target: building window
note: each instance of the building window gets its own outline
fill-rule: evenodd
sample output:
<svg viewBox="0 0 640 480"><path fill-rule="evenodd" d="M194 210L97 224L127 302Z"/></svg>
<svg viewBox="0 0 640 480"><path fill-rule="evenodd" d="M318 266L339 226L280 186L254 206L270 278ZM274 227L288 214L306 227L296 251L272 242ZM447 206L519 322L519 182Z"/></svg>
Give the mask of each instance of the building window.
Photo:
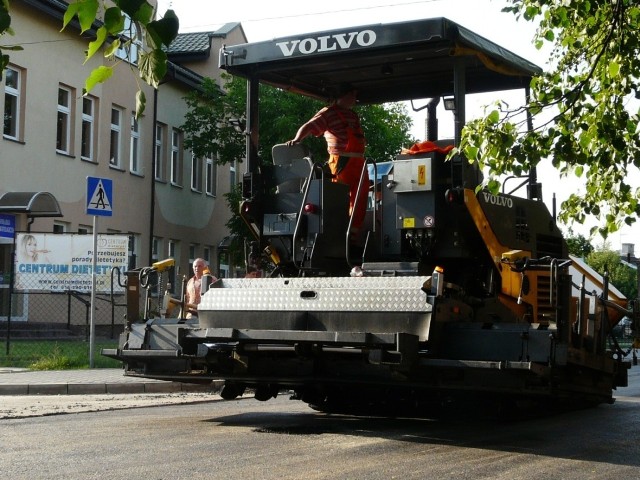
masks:
<svg viewBox="0 0 640 480"><path fill-rule="evenodd" d="M53 233L55 234L59 234L64 233L69 230L68 229L68 225L67 223L55 221L53 227Z"/></svg>
<svg viewBox="0 0 640 480"><path fill-rule="evenodd" d="M162 250L162 239L157 237L153 237L151 241L151 262L156 263L160 258L160 253ZM151 296L158 296L158 273L154 271L154 277L151 283Z"/></svg>
<svg viewBox="0 0 640 480"><path fill-rule="evenodd" d="M140 239L140 235L129 231L128 248L129 258L128 265L129 269L134 269L137 264L137 259L139 248Z"/></svg>
<svg viewBox="0 0 640 480"><path fill-rule="evenodd" d="M211 158L206 158L205 183L206 186L205 189L207 195L215 196L216 176L216 165Z"/></svg>
<svg viewBox="0 0 640 480"><path fill-rule="evenodd" d="M159 260L159 253L161 250L161 239L157 237L153 237L152 244L152 258L153 262L155 262Z"/></svg>
<svg viewBox="0 0 640 480"><path fill-rule="evenodd" d="M5 92L3 136L15 140L20 140L21 130L21 86L22 76L20 71L11 67L7 67L5 71Z"/></svg>
<svg viewBox="0 0 640 480"><path fill-rule="evenodd" d="M197 247L196 244L190 244L189 247L189 262L192 264L196 257L196 251Z"/></svg>
<svg viewBox="0 0 640 480"><path fill-rule="evenodd" d="M91 226L83 225L79 225L78 228L78 233L84 235L86 235L92 233L92 228Z"/></svg>
<svg viewBox="0 0 640 480"><path fill-rule="evenodd" d="M70 154L70 143L71 127L72 109L71 100L73 97L71 90L65 87L59 87L58 92L57 121L56 151L60 153Z"/></svg>
<svg viewBox="0 0 640 480"><path fill-rule="evenodd" d="M237 180L237 174L236 176L237 166L237 161L234 161L230 163L230 189L232 192L235 188Z"/></svg>
<svg viewBox="0 0 640 480"><path fill-rule="evenodd" d="M154 175L156 180L164 180L164 158L163 160L164 150L163 148L165 125L157 123L155 127L155 162Z"/></svg>
<svg viewBox="0 0 640 480"><path fill-rule="evenodd" d="M170 283L171 289L167 289L172 293L176 293L176 291L180 291L176 287L176 278L177 280L176 272L177 268L170 268L168 275L168 282ZM176 260L176 264L178 263L177 258L177 242L173 240L168 240L168 258L172 258Z"/></svg>
<svg viewBox="0 0 640 480"><path fill-rule="evenodd" d="M121 140L122 118L122 111L115 107L111 109L110 142L110 165L116 167L121 168Z"/></svg>
<svg viewBox="0 0 640 480"><path fill-rule="evenodd" d="M193 191L202 192L202 178L203 174L202 169L203 162L202 159L195 156L192 157L191 182L191 187Z"/></svg>
<svg viewBox="0 0 640 480"><path fill-rule="evenodd" d="M171 154L171 183L174 185L182 185L182 134L179 130L173 129L172 131Z"/></svg>
<svg viewBox="0 0 640 480"><path fill-rule="evenodd" d="M81 157L83 160L94 161L95 115L95 106L96 102L94 98L86 96L82 100L83 106L82 108Z"/></svg>
<svg viewBox="0 0 640 480"><path fill-rule="evenodd" d="M120 45L115 54L119 58L125 60L130 63L136 65L138 64L139 51L142 47L142 41L140 33L137 29L135 22L133 22L129 16L125 14L124 30L120 35L120 40L119 38Z"/></svg>
<svg viewBox="0 0 640 480"><path fill-rule="evenodd" d="M130 171L133 173L141 173L140 156L140 136L139 123L136 118L135 113L131 113L131 132L130 155Z"/></svg>
<svg viewBox="0 0 640 480"><path fill-rule="evenodd" d="M207 264L207 265L211 266L211 248L209 247L204 247L203 250L203 258Z"/></svg>

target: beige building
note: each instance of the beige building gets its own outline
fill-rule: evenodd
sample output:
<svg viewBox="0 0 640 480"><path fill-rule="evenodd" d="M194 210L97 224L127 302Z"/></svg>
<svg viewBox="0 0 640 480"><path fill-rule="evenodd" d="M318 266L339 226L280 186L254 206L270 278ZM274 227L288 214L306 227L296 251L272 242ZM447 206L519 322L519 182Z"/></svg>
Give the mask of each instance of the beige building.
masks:
<svg viewBox="0 0 640 480"><path fill-rule="evenodd" d="M23 210L0 205L0 297L6 301L13 244L13 231L92 233L94 216L87 214L87 177L111 178L113 187L111 216L98 216L97 232L129 234L136 267L146 266L150 262L170 257L176 260L178 279L191 274L190 265L194 258L203 256L220 276L229 276L229 266L218 263L218 246L228 235L225 225L230 213L224 197L235 180L235 165L216 166L212 159L195 158L183 147L184 135L181 129L186 111L185 95L198 86L204 76L218 78L218 51L223 43L232 44L246 42L241 24L227 24L218 31L181 35L169 52L172 62L167 76L156 92L138 78L135 66L127 62L123 53L112 77L83 97L84 81L94 67L111 62L98 54L83 65L89 39L72 26L60 32L66 2L55 0L14 0L10 10L15 36L3 36L2 44L20 44L25 50L10 52L10 62L1 83L0 107L4 113L3 136L0 142L0 204L5 195L20 192ZM146 94L147 102L144 116L134 119L135 95L141 84ZM46 210L58 207L62 216L39 216L56 214ZM0 320L8 314L0 311Z"/></svg>

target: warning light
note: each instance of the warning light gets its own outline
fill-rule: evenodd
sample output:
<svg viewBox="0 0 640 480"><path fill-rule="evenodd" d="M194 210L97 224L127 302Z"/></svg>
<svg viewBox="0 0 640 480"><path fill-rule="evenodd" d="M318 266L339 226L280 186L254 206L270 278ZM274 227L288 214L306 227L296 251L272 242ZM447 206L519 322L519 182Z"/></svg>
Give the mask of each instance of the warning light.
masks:
<svg viewBox="0 0 640 480"><path fill-rule="evenodd" d="M304 213L309 214L315 214L319 213L319 208L316 204L306 203L303 208Z"/></svg>
<svg viewBox="0 0 640 480"><path fill-rule="evenodd" d="M464 193L462 189L458 188L455 188L446 190L445 195L446 201L451 204L458 204L463 203L464 197Z"/></svg>
<svg viewBox="0 0 640 480"><path fill-rule="evenodd" d="M245 215L247 215L251 214L252 209L251 202L247 201L246 201L241 204L241 213Z"/></svg>

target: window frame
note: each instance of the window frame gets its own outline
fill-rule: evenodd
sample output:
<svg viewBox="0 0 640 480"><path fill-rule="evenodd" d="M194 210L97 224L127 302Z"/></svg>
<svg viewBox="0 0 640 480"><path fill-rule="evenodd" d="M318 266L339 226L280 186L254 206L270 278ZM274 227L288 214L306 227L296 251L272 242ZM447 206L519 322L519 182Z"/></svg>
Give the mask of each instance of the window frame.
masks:
<svg viewBox="0 0 640 480"><path fill-rule="evenodd" d="M24 93L23 82L24 72L20 69L12 65L6 67L4 74L5 83L4 87L3 138L18 141L22 141L23 123L24 112L23 109L23 101ZM7 124L6 120L7 116L7 105L12 105L13 109L11 117L11 132L7 133ZM10 72L15 73L15 85L9 85ZM7 102L7 96L12 97L13 102Z"/></svg>
<svg viewBox="0 0 640 480"><path fill-rule="evenodd" d="M155 157L154 174L154 179L158 181L165 181L164 162L164 141L166 125L156 121L154 137L154 153Z"/></svg>
<svg viewBox="0 0 640 480"><path fill-rule="evenodd" d="M171 144L170 167L170 181L173 186L182 186L182 131L174 128L171 131Z"/></svg>
<svg viewBox="0 0 640 480"><path fill-rule="evenodd" d="M131 130L129 164L130 172L132 173L141 175L142 173L140 153L140 123L136 117L135 111L131 113Z"/></svg>
<svg viewBox="0 0 640 480"><path fill-rule="evenodd" d="M177 258L179 246L179 242L173 239L169 239L167 243L167 258L173 258L177 263ZM168 283L172 286L168 290L174 294L179 291L176 284L177 282L177 270L175 267L168 270Z"/></svg>
<svg viewBox="0 0 640 480"><path fill-rule="evenodd" d="M235 188L237 181L237 160L232 161L229 166L230 186L231 191Z"/></svg>
<svg viewBox="0 0 640 480"><path fill-rule="evenodd" d="M95 141L96 137L95 132L96 125L97 99L91 96L84 96L82 99L82 122L81 133L80 156L82 160L93 162L95 161ZM90 102L91 108L91 113L85 113L85 102ZM85 127L86 125L90 126L88 130L89 138L86 142L85 136L86 132ZM85 146L88 145L89 150L88 155L86 155Z"/></svg>
<svg viewBox="0 0 640 480"><path fill-rule="evenodd" d="M56 152L65 155L72 155L72 134L73 128L72 124L73 112L73 101L74 95L72 89L62 84L59 84L58 89L57 111L56 118ZM61 103L61 92L64 92L66 95L67 105Z"/></svg>
<svg viewBox="0 0 640 480"><path fill-rule="evenodd" d="M69 229L69 224L66 222L54 221L52 229L52 233L57 234L65 233L70 230Z"/></svg>
<svg viewBox="0 0 640 480"><path fill-rule="evenodd" d="M122 169L122 129L123 109L115 105L112 105L110 119L110 128L109 151L109 166L118 169ZM118 123L114 123L114 113L117 113Z"/></svg>
<svg viewBox="0 0 640 480"><path fill-rule="evenodd" d="M193 155L191 163L191 191L200 193L202 192L203 174L203 158Z"/></svg>
<svg viewBox="0 0 640 480"><path fill-rule="evenodd" d="M142 35L137 29L136 23L132 21L130 16L125 13L124 16L124 28L119 39L120 44L115 52L115 56L133 65L138 65L139 56L139 52L143 47ZM124 46L122 41L124 38Z"/></svg>
<svg viewBox="0 0 640 480"><path fill-rule="evenodd" d="M217 170L217 164L213 160L213 159L209 157L205 159L205 191L206 195L214 197L216 196Z"/></svg>

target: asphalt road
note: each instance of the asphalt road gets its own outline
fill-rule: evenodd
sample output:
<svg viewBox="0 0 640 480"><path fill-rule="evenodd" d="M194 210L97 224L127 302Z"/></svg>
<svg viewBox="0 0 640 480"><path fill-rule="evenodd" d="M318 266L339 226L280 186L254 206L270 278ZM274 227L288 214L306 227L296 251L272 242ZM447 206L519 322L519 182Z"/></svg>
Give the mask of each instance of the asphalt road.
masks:
<svg viewBox="0 0 640 480"><path fill-rule="evenodd" d="M506 480L529 479L640 479L640 444L637 440L640 421L640 367L631 370L631 386L620 391L615 404L553 416L507 422L475 418L467 412L459 417L440 420L392 419L321 414L283 395L266 403L249 398L231 401L218 400L216 396L184 399L187 403L160 406L136 405L136 399L125 409L5 419L0 421L0 478L15 479L195 479L336 479L485 479ZM155 400L160 403L168 401L166 396Z"/></svg>

